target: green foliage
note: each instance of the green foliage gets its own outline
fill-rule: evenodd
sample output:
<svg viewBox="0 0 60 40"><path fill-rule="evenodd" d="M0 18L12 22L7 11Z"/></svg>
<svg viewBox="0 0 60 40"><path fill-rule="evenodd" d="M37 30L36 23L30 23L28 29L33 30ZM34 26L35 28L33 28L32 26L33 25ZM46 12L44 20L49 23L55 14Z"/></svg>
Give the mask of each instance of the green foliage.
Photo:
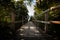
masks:
<svg viewBox="0 0 60 40"><path fill-rule="evenodd" d="M36 5L34 9L37 16L38 15L43 11L40 9L39 9Z"/></svg>
<svg viewBox="0 0 60 40"><path fill-rule="evenodd" d="M0 36L2 40L5 40L6 39L6 40L13 40L14 38L13 37L15 37L14 33L15 34L15 32L18 28L20 28L21 25L22 25L22 22L23 20L26 20L23 22L25 24L27 22L27 16L28 14L27 14L28 12L27 8L24 6L23 1L21 0L19 2L16 3L14 1L12 3L11 0L8 2L6 0L5 1L3 0L3 1L2 0L0 5L0 35L2 35L2 37ZM21 22L15 23L15 26L14 26L15 28L12 27L11 22L12 22L11 15L13 11L13 13L15 17L15 21L20 21ZM15 29L14 31L13 29ZM15 3L15 4L14 3Z"/></svg>
<svg viewBox="0 0 60 40"><path fill-rule="evenodd" d="M42 0L44 1L38 0L40 1L37 1L35 8L36 17L37 15L38 15L47 9L60 4L60 2L57 0ZM59 12L60 9L56 9L54 10L53 10L49 12L48 11L49 19L50 20L54 20L52 19L58 18L59 14L58 16ZM44 18L44 15L40 16L40 18L38 19ZM37 17L37 18L38 18L39 17Z"/></svg>
<svg viewBox="0 0 60 40"><path fill-rule="evenodd" d="M23 17L23 20L27 17L28 13L27 15L28 11L27 8L22 4L20 4L20 1L16 6L15 4L16 8L16 15L17 13L16 18L17 16L16 20L22 20ZM18 6L18 4L19 4L19 5Z"/></svg>
<svg viewBox="0 0 60 40"><path fill-rule="evenodd" d="M11 2L9 2L9 4L8 3L6 3L7 5L4 6L4 4L3 4L2 3L0 4L0 18L1 18L1 21L4 21L5 20L6 21L6 19L5 16L8 16L7 19L8 22L11 22L11 12L13 12L14 11L14 13L19 15L16 15L16 22L17 20L22 20L22 17L24 17L23 20L27 17L27 12L28 12L27 8L23 5L23 0L21 0L15 3L14 5L14 1L13 0ZM6 1L3 0L3 1L5 3ZM11 5L9 6L9 5ZM2 2L2 1L1 1ZM16 5L15 5L16 4ZM3 5L3 6L2 6ZM15 12L16 12L16 13ZM10 21L9 20L10 20Z"/></svg>
<svg viewBox="0 0 60 40"><path fill-rule="evenodd" d="M35 16L37 16L37 13L39 15L41 13L41 11L45 11L46 9L48 9L54 6L60 5L60 0L43 0L43 1L38 1L35 7L35 13L36 13L36 15ZM60 38L57 35L59 35L59 30L60 30L59 28L60 28L60 26L59 26L60 24L59 25L58 24L49 24L47 28L49 29L47 30L48 32L46 32L54 37ZM57 9L47 12L49 17L48 17L48 21L60 21L60 8L57 8ZM38 20L45 20L45 17L44 14L42 16L40 15L40 17L36 17L36 19L38 19ZM39 25L38 25L40 28L44 28L45 26L43 26L45 24L39 23ZM40 10L42 10L40 11ZM59 30L58 30L59 29ZM58 32L58 33L57 33ZM55 35L56 35L56 36Z"/></svg>
<svg viewBox="0 0 60 40"><path fill-rule="evenodd" d="M60 9L55 9L57 10L51 11L49 13L49 20L55 20L56 21L60 19L58 18L60 15L59 16ZM56 19L57 18L59 19Z"/></svg>

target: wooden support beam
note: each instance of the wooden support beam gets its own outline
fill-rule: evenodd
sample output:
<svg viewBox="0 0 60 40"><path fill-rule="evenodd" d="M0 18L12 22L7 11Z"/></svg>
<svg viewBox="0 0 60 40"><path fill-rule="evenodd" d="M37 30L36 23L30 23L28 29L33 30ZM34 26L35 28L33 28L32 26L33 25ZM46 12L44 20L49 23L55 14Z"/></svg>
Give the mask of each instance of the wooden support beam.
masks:
<svg viewBox="0 0 60 40"><path fill-rule="evenodd" d="M44 30L46 34L48 29L48 24L46 23L45 24ZM48 13L45 13L45 21L47 22L48 20Z"/></svg>
<svg viewBox="0 0 60 40"><path fill-rule="evenodd" d="M51 23L56 24L60 24L60 21L51 21Z"/></svg>
<svg viewBox="0 0 60 40"><path fill-rule="evenodd" d="M14 12L11 12L11 16L12 24L12 29L15 30L15 25L14 24L15 20L15 16Z"/></svg>

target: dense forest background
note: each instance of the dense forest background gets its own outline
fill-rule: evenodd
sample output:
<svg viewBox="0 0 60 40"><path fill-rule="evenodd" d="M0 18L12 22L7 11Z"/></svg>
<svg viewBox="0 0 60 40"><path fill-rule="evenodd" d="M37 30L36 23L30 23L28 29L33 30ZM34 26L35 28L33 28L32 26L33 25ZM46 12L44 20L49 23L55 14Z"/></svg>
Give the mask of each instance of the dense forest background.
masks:
<svg viewBox="0 0 60 40"><path fill-rule="evenodd" d="M10 40L14 39L15 33L17 29L18 29L24 24L28 22L28 11L24 3L22 2L25 1L25 0L20 0L16 2L13 0L0 0L0 39L2 40L7 39L5 40ZM50 8L55 7L59 5L60 5L60 0L36 0L36 6L35 4L34 9L35 13L34 13L37 20L43 20L44 21L45 20L45 16L44 15L46 14L42 14L42 16L36 16L38 15L44 11ZM48 28L47 33L48 34L52 36L54 40L59 40L60 34L60 24L56 24L50 23L52 24L48 24ZM57 8L52 10L46 13L48 13L48 21L60 21L60 7ZM35 22L37 26L41 28L43 31L44 29L45 24L44 23L40 23L39 21L39 23ZM28 1L29 1L29 5L28 3L29 6L30 4L32 1L33 0L27 0ZM31 20L34 20L32 17Z"/></svg>

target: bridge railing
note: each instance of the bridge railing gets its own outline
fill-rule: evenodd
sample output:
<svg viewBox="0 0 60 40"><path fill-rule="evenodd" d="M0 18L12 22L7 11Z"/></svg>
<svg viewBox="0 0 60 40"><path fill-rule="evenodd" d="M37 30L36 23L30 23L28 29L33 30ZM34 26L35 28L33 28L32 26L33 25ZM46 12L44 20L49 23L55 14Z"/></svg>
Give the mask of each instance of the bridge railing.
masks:
<svg viewBox="0 0 60 40"><path fill-rule="evenodd" d="M44 27L45 33L48 29L48 24L54 23L55 24L60 24L60 21L48 21L48 13L47 12L54 10L58 8L60 8L60 5L56 5L58 6L54 6L44 11L35 17L32 18L34 18L36 22L40 22L45 24L45 29ZM45 21L40 21L36 19L37 16L41 17L40 16L43 14L45 14Z"/></svg>

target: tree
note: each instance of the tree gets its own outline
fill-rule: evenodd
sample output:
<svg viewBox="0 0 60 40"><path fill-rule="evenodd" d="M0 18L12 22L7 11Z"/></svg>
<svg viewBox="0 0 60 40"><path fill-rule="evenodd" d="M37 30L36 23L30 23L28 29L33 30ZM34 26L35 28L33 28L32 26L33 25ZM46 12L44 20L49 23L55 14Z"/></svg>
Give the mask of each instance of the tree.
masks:
<svg viewBox="0 0 60 40"><path fill-rule="evenodd" d="M0 27L0 32L1 32L0 35L2 35L0 36L1 38L0 39L5 40L5 39L10 40L13 39L14 36L15 35L15 31L19 28L20 28L22 24L22 22L21 22L22 20L25 20L25 21L23 21L24 25L27 22L27 12L28 12L27 8L24 6L23 1L20 1L16 3L17 5L15 5L15 2L11 2L11 0L0 0L0 23L1 25L0 25L1 27ZM14 26L15 28L14 28L15 30L13 31L12 25L11 25L11 21L13 20L11 19L11 15L14 14L13 16L15 16L14 20L15 19L14 24L17 24ZM16 8L15 6L17 6ZM18 22L16 23L16 22ZM3 31L5 31L3 32ZM10 36L10 35L12 35ZM20 22L19 21L20 21ZM1 36L2 36L2 37ZM12 37L13 36L13 37Z"/></svg>

